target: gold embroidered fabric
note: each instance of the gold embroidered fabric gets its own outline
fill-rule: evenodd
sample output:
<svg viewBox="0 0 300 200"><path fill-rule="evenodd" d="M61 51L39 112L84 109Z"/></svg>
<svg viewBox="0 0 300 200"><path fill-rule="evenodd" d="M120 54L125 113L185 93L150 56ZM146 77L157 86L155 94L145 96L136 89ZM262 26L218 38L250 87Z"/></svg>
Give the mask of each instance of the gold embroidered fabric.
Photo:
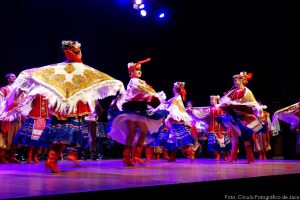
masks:
<svg viewBox="0 0 300 200"><path fill-rule="evenodd" d="M49 85L62 95L63 97L68 98L75 94L77 92L81 90L89 87L95 84L108 80L115 80L115 79L106 74L81 63L58 63L60 64L46 66L46 67L39 68L32 73L32 77L41 83L46 85L45 86Z"/></svg>
<svg viewBox="0 0 300 200"><path fill-rule="evenodd" d="M181 100L175 99L174 99L172 103L177 107L179 112L184 113L186 113L186 110Z"/></svg>
<svg viewBox="0 0 300 200"><path fill-rule="evenodd" d="M138 88L139 88L145 92L148 93L146 92L153 93L155 94L156 92L154 89L143 81L141 80L139 80L138 84Z"/></svg>
<svg viewBox="0 0 300 200"><path fill-rule="evenodd" d="M250 102L252 102L256 101L256 100L251 90L247 89L247 90L244 96L241 100L241 103Z"/></svg>

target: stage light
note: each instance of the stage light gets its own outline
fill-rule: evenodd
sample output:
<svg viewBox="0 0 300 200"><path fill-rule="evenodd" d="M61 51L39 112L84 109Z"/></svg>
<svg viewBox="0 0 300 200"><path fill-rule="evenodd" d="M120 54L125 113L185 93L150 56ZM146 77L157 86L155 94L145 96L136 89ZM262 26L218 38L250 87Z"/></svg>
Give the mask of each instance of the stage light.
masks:
<svg viewBox="0 0 300 200"><path fill-rule="evenodd" d="M139 9L144 9L145 8L145 4L140 4L139 7Z"/></svg>
<svg viewBox="0 0 300 200"><path fill-rule="evenodd" d="M139 12L142 17L144 17L151 18L157 21L164 22L168 21L172 14L170 8L167 6L161 3L157 0L132 0L134 5L133 4L133 8Z"/></svg>
<svg viewBox="0 0 300 200"><path fill-rule="evenodd" d="M160 18L164 18L165 17L165 13L163 12L159 12L158 17Z"/></svg>
<svg viewBox="0 0 300 200"><path fill-rule="evenodd" d="M135 4L140 5L142 2L142 0L135 0Z"/></svg>
<svg viewBox="0 0 300 200"><path fill-rule="evenodd" d="M143 17L147 16L147 11L145 10L141 10L140 13Z"/></svg>
<svg viewBox="0 0 300 200"><path fill-rule="evenodd" d="M136 9L142 9L144 5L142 2L142 0L135 0L133 4L133 8Z"/></svg>
<svg viewBox="0 0 300 200"><path fill-rule="evenodd" d="M156 12L156 20L160 22L165 22L169 21L168 18L169 18L169 14L167 10L158 10L160 11Z"/></svg>

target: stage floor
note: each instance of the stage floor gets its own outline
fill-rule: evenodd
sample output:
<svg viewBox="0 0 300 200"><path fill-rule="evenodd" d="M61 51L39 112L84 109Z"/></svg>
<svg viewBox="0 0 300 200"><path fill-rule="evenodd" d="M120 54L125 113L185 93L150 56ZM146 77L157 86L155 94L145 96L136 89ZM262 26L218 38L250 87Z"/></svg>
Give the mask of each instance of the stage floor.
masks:
<svg viewBox="0 0 300 200"><path fill-rule="evenodd" d="M247 165L245 159L240 159L238 162L228 163L222 160L217 161L213 159L202 158L198 158L191 162L187 159L181 158L171 163L164 160L152 160L144 165L139 165L132 167L125 167L121 159L90 161L80 161L80 166L75 166L71 161L59 161L59 167L63 173L56 174L45 171L44 161L37 164L0 164L0 199L42 197L42 196L66 194L78 194L88 192L115 191L122 189L129 189L167 185L177 185L199 183L205 183L222 180L227 181L235 179L245 180L260 177L274 177L284 175L300 175L300 160L273 160L257 161Z"/></svg>

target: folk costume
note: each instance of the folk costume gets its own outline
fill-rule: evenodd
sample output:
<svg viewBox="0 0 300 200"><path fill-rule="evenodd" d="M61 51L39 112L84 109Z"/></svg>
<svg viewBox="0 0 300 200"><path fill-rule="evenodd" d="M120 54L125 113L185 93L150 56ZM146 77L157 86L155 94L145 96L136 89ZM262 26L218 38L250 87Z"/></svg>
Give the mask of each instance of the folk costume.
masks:
<svg viewBox="0 0 300 200"><path fill-rule="evenodd" d="M174 97L170 99L165 103L167 110L169 113L165 121L166 127L162 129L159 133L158 139L161 142L155 142L159 145L162 146L167 150L170 155L169 162L175 162L176 160L177 150L181 149L183 153L187 155L187 157L193 161L195 157L195 152L192 148L197 138L192 135L192 119L186 111L183 101L185 101L186 94L185 87L185 82L175 82L173 87Z"/></svg>
<svg viewBox="0 0 300 200"><path fill-rule="evenodd" d="M107 134L110 138L124 145L123 158L124 165L133 166L134 162L142 164L144 163L141 159L142 148L153 140L151 137L146 137L146 134L150 135L157 132L162 125L165 114L164 112L156 111L155 108L158 107L161 102L164 102L165 96L164 92L157 93L153 88L140 78L141 74L141 64L150 61L150 57L148 59L134 63L128 63L128 71L130 78L125 94L125 100L122 106L122 110L112 119L110 132ZM139 71L136 74L135 71Z"/></svg>
<svg viewBox="0 0 300 200"><path fill-rule="evenodd" d="M223 114L222 108L214 106L219 102L221 96L217 95L211 95L210 97L211 105L213 105L209 107L209 113L207 117L207 121L209 125L207 132L208 132L208 150L214 152L215 152L216 157L216 161L220 159L221 154L223 154L224 158L224 160L227 160L227 156L230 152L231 147L231 143L230 139L229 130L226 130L222 125L217 119L217 118Z"/></svg>
<svg viewBox="0 0 300 200"><path fill-rule="evenodd" d="M263 110L262 116L259 119L262 125L262 129L254 133L252 137L254 142L254 152L257 152L260 160L266 160L267 158L267 151L271 150L271 142L272 130L272 126L271 122L270 115L266 110Z"/></svg>
<svg viewBox="0 0 300 200"><path fill-rule="evenodd" d="M46 169L50 168L54 172L61 172L57 167L56 161L65 144L70 146L77 147L81 146L88 138L88 127L84 117L91 114L95 111L95 101L101 99L119 94L123 94L125 90L123 83L102 72L82 63L81 56L81 44L76 41L62 41L62 48L67 60L64 62L26 70L22 71L13 85L13 90L6 100L6 104L2 107L3 113L1 117L8 117L9 106L20 93L24 93L27 101L22 105L18 107L18 111L13 113L17 115L21 113L24 116L28 116L33 107L33 101L39 94L48 101L48 107L50 115L50 121L41 134L52 144L46 164ZM77 154L70 152L69 159L77 163Z"/></svg>
<svg viewBox="0 0 300 200"><path fill-rule="evenodd" d="M233 135L232 142L232 146L231 157L229 161L237 160L238 145L237 141L239 136L241 137L244 142L247 158L248 163L252 162L255 160L254 158L250 139L251 141L252 134L258 131L262 128L259 118L262 114L262 107L258 103L255 98L251 90L245 86L252 77L252 73L242 72L241 73L233 76L235 83L239 82L237 87L237 85L220 99L220 103L216 106L223 108L222 109L225 114L218 119L223 122L227 128L231 129Z"/></svg>
<svg viewBox="0 0 300 200"><path fill-rule="evenodd" d="M12 119L0 119L0 163L21 163L21 161L17 160L15 156L17 150L17 146L13 141L13 139L21 126L24 119L20 116L17 117ZM6 75L7 80L13 76L13 80L10 80L8 85L4 86L5 87L0 88L0 102L3 106L7 97L12 91L13 88L12 85L15 80L16 76L14 74L10 73ZM12 109L20 102L23 97L21 94L18 99L17 97L12 103L11 102L10 109ZM6 154L7 150L9 153L9 158L10 159L6 160Z"/></svg>

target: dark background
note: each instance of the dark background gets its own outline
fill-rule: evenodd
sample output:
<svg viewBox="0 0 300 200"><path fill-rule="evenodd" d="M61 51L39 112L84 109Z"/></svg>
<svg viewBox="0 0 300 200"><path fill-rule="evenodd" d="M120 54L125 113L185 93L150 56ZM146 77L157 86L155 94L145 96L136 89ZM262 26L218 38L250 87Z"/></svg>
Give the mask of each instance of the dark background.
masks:
<svg viewBox="0 0 300 200"><path fill-rule="evenodd" d="M129 79L127 72L127 62L136 61L151 57L152 61L143 65L143 78L158 91L164 90L168 98L172 97L172 86L175 81L185 81L189 100L194 100L194 106L204 106L209 105L209 95L221 95L232 87L233 83L232 76L242 71L252 72L254 75L248 86L253 92L257 99L268 105L268 109L271 114L278 109L296 103L299 99L299 73L296 72L298 67L298 46L297 17L292 5L285 3L277 4L271 1L256 0L205 0L201 1L185 0L148 0L154 13L158 7L166 7L171 13L167 21L163 22L159 21L152 16L143 18L133 9L131 0L23 0L11 0L1 5L1 57L0 62L2 78L6 72L18 73L25 69L65 61L60 46L62 40L75 39L82 42L83 62L108 74L124 82L125 87Z"/></svg>
<svg viewBox="0 0 300 200"><path fill-rule="evenodd" d="M242 71L252 72L254 75L248 86L253 92L256 98L266 104L271 115L277 110L290 105L299 101L299 65L298 58L299 50L298 12L293 10L296 6L286 2L281 2L261 0L200 0L148 0L152 8L153 14L159 7L166 7L171 13L165 22L159 21L153 16L142 18L137 11L133 9L131 0L10 0L1 2L0 22L1 26L0 65L0 78L9 72L18 73L28 68L37 67L64 61L64 57L60 48L62 40L76 39L82 43L83 62L124 82L125 87L129 80L127 70L127 62L136 62L151 56L153 61L143 64L143 78L157 91L165 91L168 99L172 97L172 86L175 81L185 81L189 100L193 101L195 106L209 106L209 95L221 95L232 87L233 83L232 76ZM295 133L284 142L289 152L295 152ZM282 148L282 139L275 139L276 149ZM281 152L274 152L280 156Z"/></svg>

